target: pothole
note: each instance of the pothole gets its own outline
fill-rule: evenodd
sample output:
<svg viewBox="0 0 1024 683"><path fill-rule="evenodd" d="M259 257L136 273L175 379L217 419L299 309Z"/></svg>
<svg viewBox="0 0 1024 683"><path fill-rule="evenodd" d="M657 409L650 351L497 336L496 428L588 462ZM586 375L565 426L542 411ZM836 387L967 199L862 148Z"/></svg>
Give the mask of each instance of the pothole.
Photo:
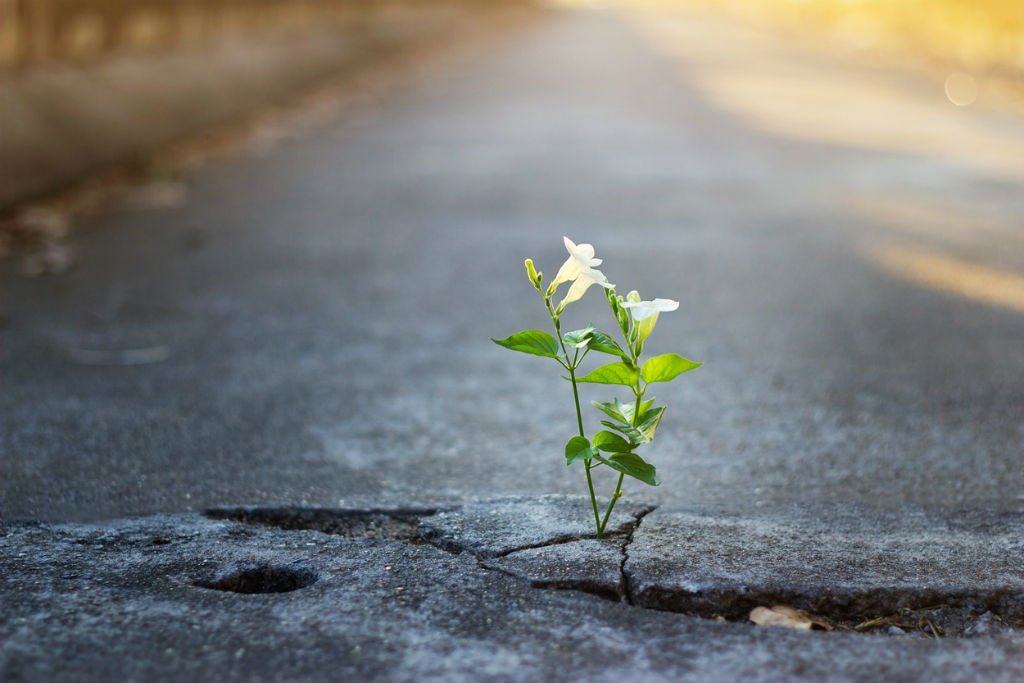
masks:
<svg viewBox="0 0 1024 683"><path fill-rule="evenodd" d="M309 530L349 538L374 538L410 542L420 542L417 528L420 517L437 513L436 509L366 510L342 510L322 508L281 507L277 508L228 508L207 510L206 515L213 519L230 520L252 525L271 527L287 530Z"/></svg>
<svg viewBox="0 0 1024 683"><path fill-rule="evenodd" d="M270 565L254 563L238 563L225 568L208 578L194 580L193 585L207 589L244 594L256 594L285 593L305 588L315 583L318 579L317 573L310 569L296 565Z"/></svg>

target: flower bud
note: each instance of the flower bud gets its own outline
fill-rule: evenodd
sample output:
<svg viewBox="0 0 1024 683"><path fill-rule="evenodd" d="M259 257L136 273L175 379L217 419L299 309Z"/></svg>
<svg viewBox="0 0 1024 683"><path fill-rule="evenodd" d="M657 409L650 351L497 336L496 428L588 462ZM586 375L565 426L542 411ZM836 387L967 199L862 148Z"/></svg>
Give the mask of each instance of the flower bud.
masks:
<svg viewBox="0 0 1024 683"><path fill-rule="evenodd" d="M621 296L617 296L612 290L606 290L609 303L615 316L617 322L624 335L628 336L630 321L628 313L621 305L623 300Z"/></svg>
<svg viewBox="0 0 1024 683"><path fill-rule="evenodd" d="M532 285L540 291L541 287L540 285L542 274L537 272L532 259L525 259L525 265L528 276Z"/></svg>

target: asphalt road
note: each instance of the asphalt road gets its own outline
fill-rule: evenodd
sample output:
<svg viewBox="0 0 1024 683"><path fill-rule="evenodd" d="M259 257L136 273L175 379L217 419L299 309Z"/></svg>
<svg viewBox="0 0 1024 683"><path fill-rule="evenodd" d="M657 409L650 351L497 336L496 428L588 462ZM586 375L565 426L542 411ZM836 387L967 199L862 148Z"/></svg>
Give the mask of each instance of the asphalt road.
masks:
<svg viewBox="0 0 1024 683"><path fill-rule="evenodd" d="M24 278L11 261L0 268L4 328L0 332L0 515L8 519L82 520L240 504L426 505L507 494L583 493L583 472L565 468L561 447L574 428L570 391L551 364L502 350L487 340L547 322L520 264L529 255L550 275L565 257L561 236L595 244L605 272L622 289L681 300L679 312L663 315L651 350L678 352L707 365L658 393L671 405L650 455L665 482L655 490L633 482L626 495L677 510L750 512L851 505L937 512L1015 512L1024 504L1024 476L1018 462L1024 437L1024 232L1024 119L1011 107L986 100L958 109L943 95L942 78L863 61L856 56L710 16L580 11L553 14L444 69L424 72L308 137L210 167L189 178L190 200L181 208L115 213L80 236L80 266L61 277ZM607 316L596 293L572 310L569 325ZM600 386L584 398L606 397Z"/></svg>

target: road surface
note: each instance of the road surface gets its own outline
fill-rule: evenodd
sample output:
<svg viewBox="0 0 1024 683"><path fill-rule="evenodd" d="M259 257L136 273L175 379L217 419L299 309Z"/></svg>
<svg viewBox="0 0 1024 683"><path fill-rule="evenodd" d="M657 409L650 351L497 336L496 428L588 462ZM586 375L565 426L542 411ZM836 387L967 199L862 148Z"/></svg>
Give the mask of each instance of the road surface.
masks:
<svg viewBox="0 0 1024 683"><path fill-rule="evenodd" d="M241 505L428 507L510 495L584 492L582 470L565 468L561 448L574 429L570 390L551 363L501 350L487 339L548 323L521 265L529 255L549 277L565 257L561 236L595 244L605 274L622 289L681 301L678 312L662 315L651 351L678 353L706 364L658 393L671 406L648 453L664 484L654 489L630 481L626 497L678 515L732 515L754 520L817 519L818 538L852 510L930 521L929 532L941 539L942 520L1015 520L1024 505L1024 344L1024 119L1014 105L983 98L958 108L943 93L943 77L889 66L714 15L576 10L552 13L462 60L423 73L308 136L209 167L189 178L189 200L178 208L112 214L80 236L81 263L62 277L23 278L9 262L0 272L6 318L0 348L0 516L7 520L83 521ZM680 636L653 649L690 648L676 658L635 669L638 680L726 679L742 669L746 680L821 679L833 658L848 679L929 680L943 670L952 679L1014 679L1015 641L905 650L884 640L811 641L705 624L632 616L625 623ZM558 657L525 654L494 669L544 677L561 668ZM568 325L606 318L597 293L570 309ZM534 624L513 606L499 608L531 635L525 651L546 647ZM544 597L548 618L577 609L576 599ZM392 679L424 672L408 657ZM595 670L628 675L598 656ZM605 387L585 387L584 399L606 397ZM444 646L430 629L429 649Z"/></svg>
<svg viewBox="0 0 1024 683"><path fill-rule="evenodd" d="M243 157L192 177L190 202L178 210L115 215L81 238L82 266L61 278L23 279L5 266L2 417L0 513L9 518L78 519L239 503L355 504L361 501L426 502L510 493L580 492L582 474L564 469L560 448L574 427L570 396L551 364L496 348L487 339L548 322L520 266L529 255L550 275L564 258L561 235L595 244L613 283L682 302L679 312L663 316L653 348L701 360L707 366L661 391L670 408L651 456L666 483L654 491L634 482L628 493L693 509L828 502L1017 510L1024 492L1018 452L1024 440L1024 239L1018 217L1024 207L1024 121L1007 110L953 107L936 80L810 50L781 37L707 16L577 12L556 16L495 44L482 54L421 78L318 133L261 158ZM153 350L166 361L132 366L92 365L82 351ZM592 295L566 323L605 319L599 297Z"/></svg>

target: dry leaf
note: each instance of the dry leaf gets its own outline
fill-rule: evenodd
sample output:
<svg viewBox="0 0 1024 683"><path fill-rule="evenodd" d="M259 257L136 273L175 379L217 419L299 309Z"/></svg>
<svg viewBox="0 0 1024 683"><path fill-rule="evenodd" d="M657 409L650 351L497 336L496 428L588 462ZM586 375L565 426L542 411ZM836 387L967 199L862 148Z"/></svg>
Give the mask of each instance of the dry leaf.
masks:
<svg viewBox="0 0 1024 683"><path fill-rule="evenodd" d="M822 619L806 612L787 606L780 605L771 607L758 607L752 610L749 616L750 621L759 626L778 626L795 629L806 630L816 629L830 631L833 627Z"/></svg>

